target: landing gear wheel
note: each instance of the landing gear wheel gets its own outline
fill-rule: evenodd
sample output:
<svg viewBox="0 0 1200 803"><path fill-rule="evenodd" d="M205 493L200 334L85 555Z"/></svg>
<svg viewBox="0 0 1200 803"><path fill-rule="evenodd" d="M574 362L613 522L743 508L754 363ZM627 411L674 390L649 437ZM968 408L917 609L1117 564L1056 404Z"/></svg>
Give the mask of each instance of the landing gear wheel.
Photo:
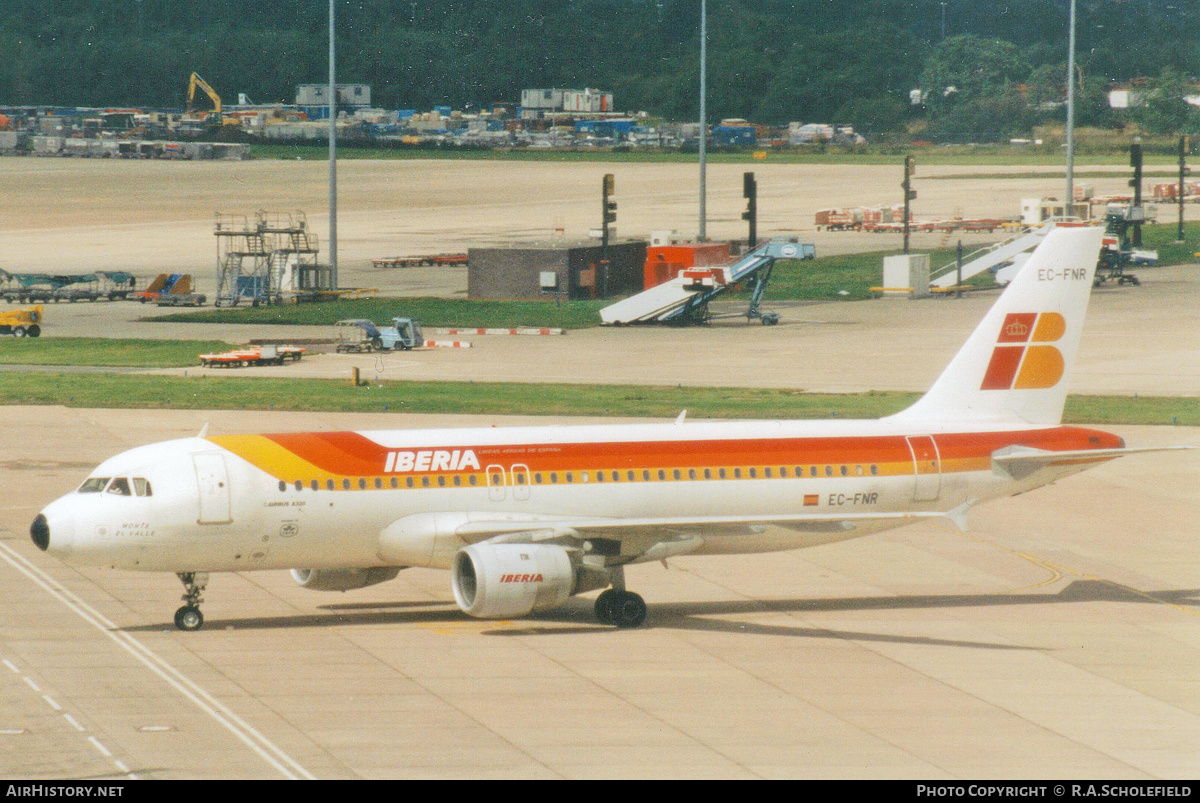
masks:
<svg viewBox="0 0 1200 803"><path fill-rule="evenodd" d="M203 624L203 615L198 607L190 606L183 606L176 611L174 619L177 628L184 631L191 631L198 630Z"/></svg>
<svg viewBox="0 0 1200 803"><path fill-rule="evenodd" d="M595 601L595 614L598 621L605 624L613 624L613 616L614 600L621 593L613 589L608 589L600 594Z"/></svg>
<svg viewBox="0 0 1200 803"><path fill-rule="evenodd" d="M199 607L209 577L207 573L201 572L181 572L176 574L185 587L185 593L182 598L185 605L176 611L174 619L177 628L184 631L193 631L198 629L203 625L204 619Z"/></svg>
<svg viewBox="0 0 1200 803"><path fill-rule="evenodd" d="M634 592L622 592L618 598L614 601L612 615L612 623L619 628L632 628L639 627L645 620L647 613L647 607L642 597Z"/></svg>
<svg viewBox="0 0 1200 803"><path fill-rule="evenodd" d="M598 620L603 623L613 625L619 628L632 628L640 626L645 620L647 613L647 607L643 599L636 593L614 589L609 589L601 594L597 599L595 605L595 612Z"/></svg>

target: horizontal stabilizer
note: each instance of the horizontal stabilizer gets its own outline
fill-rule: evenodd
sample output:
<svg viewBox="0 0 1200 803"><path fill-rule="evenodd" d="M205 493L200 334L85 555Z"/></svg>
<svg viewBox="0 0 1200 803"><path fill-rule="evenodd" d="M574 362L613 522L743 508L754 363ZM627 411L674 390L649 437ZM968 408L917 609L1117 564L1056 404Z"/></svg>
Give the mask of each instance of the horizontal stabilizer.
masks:
<svg viewBox="0 0 1200 803"><path fill-rule="evenodd" d="M1016 480L1020 480L1042 469L1052 467L1082 465L1109 461L1129 454L1190 449L1197 448L1190 446L1141 447L1132 447L1063 451L1052 451L1020 446L1010 446L992 453L993 464Z"/></svg>

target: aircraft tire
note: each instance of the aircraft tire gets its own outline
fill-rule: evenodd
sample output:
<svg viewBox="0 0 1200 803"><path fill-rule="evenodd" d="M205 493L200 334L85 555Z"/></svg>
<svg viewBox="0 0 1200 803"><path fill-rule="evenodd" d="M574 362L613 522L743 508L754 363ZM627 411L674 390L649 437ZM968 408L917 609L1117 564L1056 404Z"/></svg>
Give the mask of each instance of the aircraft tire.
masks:
<svg viewBox="0 0 1200 803"><path fill-rule="evenodd" d="M199 608L194 606L182 606L176 611L174 619L177 628L184 631L194 631L200 629L204 621L203 616Z"/></svg>
<svg viewBox="0 0 1200 803"><path fill-rule="evenodd" d="M641 626L645 620L647 613L647 607L642 597L636 593L624 592L616 601L613 617L615 625L619 628L635 628Z"/></svg>
<svg viewBox="0 0 1200 803"><path fill-rule="evenodd" d="M619 593L614 589L608 589L603 592L596 598L594 610L597 620L604 624L615 624L613 617L614 602L615 598Z"/></svg>
<svg viewBox="0 0 1200 803"><path fill-rule="evenodd" d="M611 590L612 596L604 604L607 609L607 622L619 628L636 628L644 623L647 613L647 607L642 597L632 592ZM601 601L598 597L597 604L597 615L601 612Z"/></svg>

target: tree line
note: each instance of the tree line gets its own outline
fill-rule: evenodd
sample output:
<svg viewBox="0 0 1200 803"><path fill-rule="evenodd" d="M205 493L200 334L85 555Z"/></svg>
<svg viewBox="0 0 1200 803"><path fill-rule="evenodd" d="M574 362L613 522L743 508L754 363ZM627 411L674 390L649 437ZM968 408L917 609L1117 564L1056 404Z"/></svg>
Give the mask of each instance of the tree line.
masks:
<svg viewBox="0 0 1200 803"><path fill-rule="evenodd" d="M867 132L901 131L922 125L930 134L992 132L998 136L1018 136L1035 123L1061 119L1066 74L1067 0L709 0L708 109L711 118L742 117L760 123L845 122ZM423 109L443 104L472 110L518 99L522 88L593 86L614 92L618 108L674 119L694 119L698 112L699 0L337 0L339 81L371 84L375 106ZM0 15L0 105L52 105L182 107L189 73L196 70L228 100L243 92L259 103L293 101L296 85L327 80L327 0L5 0ZM1106 94L1112 82L1143 78L1152 110L1131 113L1142 126L1164 133L1198 127L1197 115L1181 101L1200 72L1200 4L1165 0L1079 0L1077 92L1079 124L1114 125L1127 121L1107 108ZM922 90L923 105L910 103L912 90Z"/></svg>

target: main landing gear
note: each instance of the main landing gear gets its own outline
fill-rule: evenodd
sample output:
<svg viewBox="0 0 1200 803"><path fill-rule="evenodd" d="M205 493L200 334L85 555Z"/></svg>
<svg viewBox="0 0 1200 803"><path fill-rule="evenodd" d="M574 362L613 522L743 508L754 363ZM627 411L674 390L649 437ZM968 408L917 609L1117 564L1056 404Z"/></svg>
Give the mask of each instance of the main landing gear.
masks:
<svg viewBox="0 0 1200 803"><path fill-rule="evenodd" d="M202 601L202 594L207 584L209 577L208 573L194 572L181 572L177 574L185 588L185 593L181 599L187 604L176 611L174 619L177 628L184 631L191 631L198 630L203 624L204 619L199 607Z"/></svg>
<svg viewBox="0 0 1200 803"><path fill-rule="evenodd" d="M601 593L597 598L595 604L595 615L601 623L614 625L619 628L636 628L644 623L647 613L647 607L642 597L625 589L623 567L616 567L611 572L613 587Z"/></svg>

